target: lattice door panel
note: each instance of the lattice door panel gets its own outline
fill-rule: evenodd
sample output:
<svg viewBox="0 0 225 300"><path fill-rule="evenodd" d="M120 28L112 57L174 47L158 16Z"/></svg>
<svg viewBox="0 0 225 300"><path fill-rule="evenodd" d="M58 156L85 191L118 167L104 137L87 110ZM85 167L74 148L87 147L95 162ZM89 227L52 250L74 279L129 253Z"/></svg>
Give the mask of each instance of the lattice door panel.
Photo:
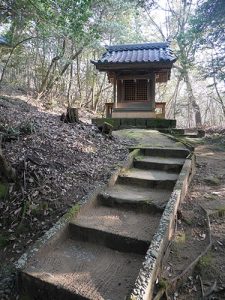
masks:
<svg viewBox="0 0 225 300"><path fill-rule="evenodd" d="M143 80L141 79L139 80L124 80L124 100L127 101L147 101L147 80Z"/></svg>
<svg viewBox="0 0 225 300"><path fill-rule="evenodd" d="M147 101L147 80L137 80L136 83L136 101Z"/></svg>
<svg viewBox="0 0 225 300"><path fill-rule="evenodd" d="M124 100L127 101L135 101L136 87L135 81L133 80L125 80L124 83Z"/></svg>

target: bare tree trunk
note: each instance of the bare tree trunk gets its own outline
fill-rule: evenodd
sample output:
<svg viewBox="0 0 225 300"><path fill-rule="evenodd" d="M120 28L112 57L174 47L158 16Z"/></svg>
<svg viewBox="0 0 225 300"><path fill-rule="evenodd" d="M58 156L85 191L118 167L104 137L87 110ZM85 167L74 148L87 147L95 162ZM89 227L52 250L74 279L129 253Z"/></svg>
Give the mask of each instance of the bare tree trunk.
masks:
<svg viewBox="0 0 225 300"><path fill-rule="evenodd" d="M176 87L175 85L174 91L172 95L168 101L167 100L166 107L166 117L170 118L170 116L174 118L175 120L176 116L176 107L177 99L179 88L182 78L182 77L180 74L177 78Z"/></svg>
<svg viewBox="0 0 225 300"><path fill-rule="evenodd" d="M95 97L96 83L96 79L94 75L93 74L92 89L92 95L91 100L92 98L91 105L91 109L94 110L95 102Z"/></svg>
<svg viewBox="0 0 225 300"><path fill-rule="evenodd" d="M93 108L95 112L97 111L97 107L100 99L100 97L102 93L106 78L106 74L105 72L103 79L99 90L94 101L94 106Z"/></svg>
<svg viewBox="0 0 225 300"><path fill-rule="evenodd" d="M215 74L213 77L213 81L217 96L218 96L218 101L221 105L224 117L225 115L225 105L221 96L218 89L215 77Z"/></svg>
<svg viewBox="0 0 225 300"><path fill-rule="evenodd" d="M67 95L67 99L68 107L70 107L70 95L72 83L73 73L73 64L71 64L70 69L70 76L68 88Z"/></svg>
<svg viewBox="0 0 225 300"><path fill-rule="evenodd" d="M188 96L189 101L192 106L193 109L195 114L195 119L196 127L202 126L202 120L201 115L200 108L196 101L196 99L193 92L192 86L190 80L189 75L187 70L185 70L184 74L184 78L186 85Z"/></svg>
<svg viewBox="0 0 225 300"><path fill-rule="evenodd" d="M80 62L78 57L78 55L76 59L77 72L76 76L77 78L77 83L79 94L80 102L79 100L80 107L81 107L83 103L82 90L81 84L80 73Z"/></svg>

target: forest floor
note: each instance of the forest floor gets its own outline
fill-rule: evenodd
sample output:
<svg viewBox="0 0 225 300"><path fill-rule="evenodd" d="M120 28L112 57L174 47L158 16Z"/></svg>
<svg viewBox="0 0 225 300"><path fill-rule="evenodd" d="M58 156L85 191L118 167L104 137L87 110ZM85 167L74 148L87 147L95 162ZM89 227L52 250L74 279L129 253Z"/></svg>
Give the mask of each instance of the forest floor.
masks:
<svg viewBox="0 0 225 300"><path fill-rule="evenodd" d="M113 171L119 167L128 154L127 141L114 137L104 135L93 125L82 122L71 124L61 122L59 112L46 112L42 107L37 107L35 103L26 102L20 98L16 98L5 96L0 96L0 133L2 137L2 153L16 171L17 181L6 186L0 179L0 299L17 299L13 270L13 264L26 250L33 243L58 221L61 216L78 201L82 200L89 193L106 182ZM81 120L89 117L87 112L81 110Z"/></svg>
<svg viewBox="0 0 225 300"><path fill-rule="evenodd" d="M186 139L195 146L196 162L196 172L193 178L189 191L179 209L176 235L171 245L169 255L163 265L163 275L165 280L164 285L166 285L176 277L180 277L174 291L168 295L165 299L182 300L214 299L215 300L225 299L225 135L223 131L219 134L211 131L205 138L199 139ZM198 261L192 271L187 272L184 277L180 276L183 271L189 267L194 260L201 256L209 244L208 229L211 235L211 245L208 250ZM207 214L209 217L210 228L207 227Z"/></svg>
<svg viewBox="0 0 225 300"><path fill-rule="evenodd" d="M7 97L0 96L0 131L3 137L3 154L16 170L18 179L15 183L11 183L6 191L3 183L0 182L0 299L18 299L15 286L15 276L13 272L13 264L37 238L44 234L68 209L81 199L85 200L85 196L99 186L104 184L115 169L119 167L128 154L127 146L132 144L132 141L102 135L96 127L85 122L90 118L90 114L85 111L81 112L83 122L72 124L67 124L60 121L60 111L49 113L33 102L26 102L23 98ZM171 252L176 254L176 258L169 256L164 265L169 278L187 263L187 258L194 259L208 244L207 236L206 219L203 210L210 214L212 245L210 249L201 259L194 270L173 294L171 294L170 299L225 299L225 152L225 129L218 132L212 130L203 139L187 140L196 146L195 152L197 159L196 172L187 195L179 210L178 221L178 243L182 245L182 254L177 265L179 250ZM191 211L191 219L186 215Z"/></svg>

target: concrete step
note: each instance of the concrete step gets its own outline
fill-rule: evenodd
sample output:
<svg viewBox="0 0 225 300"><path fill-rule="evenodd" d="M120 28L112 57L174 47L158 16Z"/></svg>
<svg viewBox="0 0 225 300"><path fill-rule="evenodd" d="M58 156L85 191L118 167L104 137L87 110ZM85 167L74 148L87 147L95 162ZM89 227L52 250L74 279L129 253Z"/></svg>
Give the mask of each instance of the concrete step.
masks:
<svg viewBox="0 0 225 300"><path fill-rule="evenodd" d="M143 187L153 188L166 189L171 189L171 192L175 184L178 177L178 174L168 172L159 170L146 170L135 168L131 168L133 169L130 169L126 172L118 176L117 183L122 184L135 185L139 185Z"/></svg>
<svg viewBox="0 0 225 300"><path fill-rule="evenodd" d="M183 148L181 143L179 148L171 148L178 146L165 136L148 130L143 132L140 139L138 132L137 144L142 145L140 156L135 158L134 167L119 175L115 185L100 193L97 197L93 196L81 207L76 217L71 214L68 223L60 222L25 256L21 258L18 285L23 292L24 299L67 300L77 299L84 300L123 300L128 298L135 284L136 279L143 265L152 268L153 264L149 265L158 252L154 253L151 249L152 256L144 258L155 234L155 238L153 243L156 249L161 242L162 233L157 231L164 209L169 199L180 170L189 151ZM147 276L141 271L138 281L150 287L151 283L146 281ZM125 124L129 125L132 119L127 119ZM138 294L142 299L143 290ZM151 121L147 120L146 127ZM146 150L146 145L151 146ZM150 147L157 144L156 148ZM138 124L142 121L138 119ZM161 261L156 261L157 265Z"/></svg>
<svg viewBox="0 0 225 300"><path fill-rule="evenodd" d="M146 210L147 211L151 210L152 212L157 211L162 211L165 207L165 206L169 199L171 194L171 190L157 189L141 187L142 186L134 185L117 184L112 187L99 194L98 199L99 203L102 205L117 207L125 207L132 209Z"/></svg>
<svg viewBox="0 0 225 300"><path fill-rule="evenodd" d="M123 252L127 252L131 253L142 254L144 255L146 253L150 243L146 238L146 240L140 239L137 237L131 237L118 233L113 232L109 230L101 230L95 225L90 227L78 225L78 224L71 222L69 225L70 235L71 233L71 239L79 240L81 241L95 243L109 248L115 250Z"/></svg>
<svg viewBox="0 0 225 300"><path fill-rule="evenodd" d="M23 291L27 299L62 300L62 299L71 300L77 299L82 300L100 300L104 299L117 300L124 300L128 295L133 286L144 258L144 255L115 251L101 245L67 238L59 242L57 246L48 250L32 259L20 275L19 285L22 281Z"/></svg>
<svg viewBox="0 0 225 300"><path fill-rule="evenodd" d="M177 158L186 158L190 153L190 151L184 148L171 148L165 147L161 148L157 148L153 147L155 148L147 148L141 149L141 154L147 156L158 156L168 158L168 157Z"/></svg>
<svg viewBox="0 0 225 300"><path fill-rule="evenodd" d="M121 251L140 251L144 254L159 224L162 213L156 212L148 213L150 212L139 212L128 209L118 209L113 207L99 206L95 206L82 211L77 217L70 221L70 230L75 237L84 240L99 243L99 242L111 248Z"/></svg>
<svg viewBox="0 0 225 300"><path fill-rule="evenodd" d="M183 158L178 158L168 157L170 158L155 156L136 156L134 160L134 166L135 168L146 169L153 169L169 171L178 173L181 169L184 163L185 159Z"/></svg>

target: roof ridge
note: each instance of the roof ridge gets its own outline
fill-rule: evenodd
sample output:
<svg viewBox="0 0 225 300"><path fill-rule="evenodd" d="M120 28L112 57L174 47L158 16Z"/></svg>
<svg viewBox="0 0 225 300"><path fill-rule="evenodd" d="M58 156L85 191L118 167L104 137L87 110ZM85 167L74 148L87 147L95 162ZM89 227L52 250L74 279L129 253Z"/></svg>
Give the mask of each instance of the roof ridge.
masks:
<svg viewBox="0 0 225 300"><path fill-rule="evenodd" d="M150 49L154 49L167 48L169 47L169 43L167 42L149 42L147 43L129 44L121 44L117 45L105 46L106 49L111 52L112 51L119 51L138 50L142 50L146 49L146 50Z"/></svg>

